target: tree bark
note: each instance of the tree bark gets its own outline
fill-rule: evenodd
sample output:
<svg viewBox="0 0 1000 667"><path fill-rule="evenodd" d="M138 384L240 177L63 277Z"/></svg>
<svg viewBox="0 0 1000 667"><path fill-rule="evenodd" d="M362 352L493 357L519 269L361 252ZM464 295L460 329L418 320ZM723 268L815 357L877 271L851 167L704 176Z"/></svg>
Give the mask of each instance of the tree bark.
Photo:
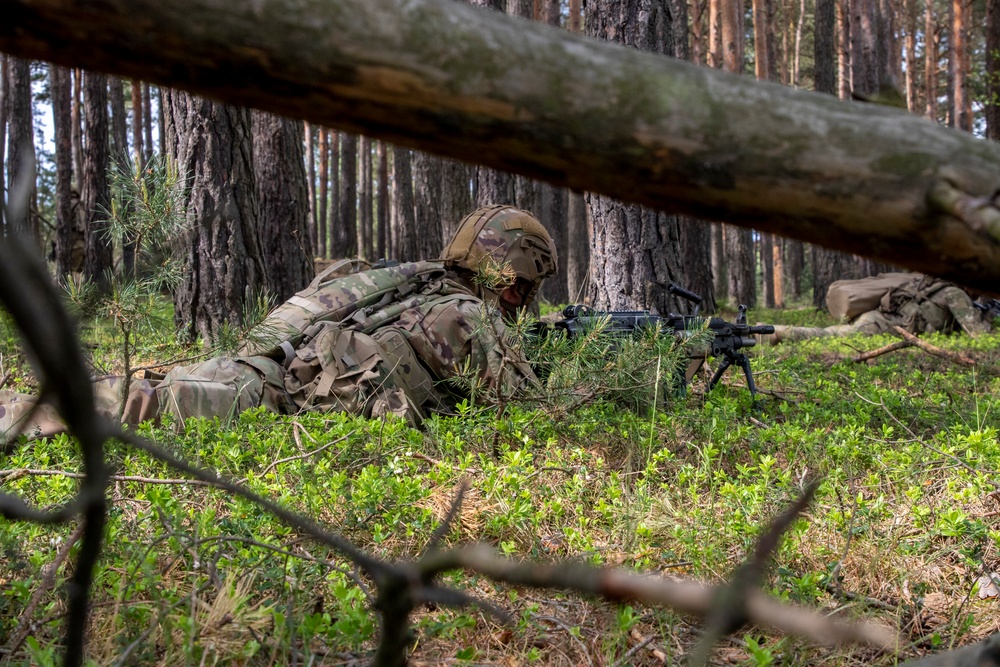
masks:
<svg viewBox="0 0 1000 667"><path fill-rule="evenodd" d="M1000 282L1000 231L994 231L997 208L990 198L1000 187L1000 146L950 131L900 111L867 104L845 105L832 98L759 83L615 45L595 42L540 24L516 20L449 0L305 0L293 9L277 0L261 0L255 12L233 19L231 5L218 0L108 1L97 14L70 0L9 0L4 7L9 20L0 22L0 49L24 57L95 68L210 93L230 103L250 105L420 148L667 210L722 220L870 256L992 292ZM138 21L146 27L141 46L132 38ZM253 53L232 46L253 37ZM212 24L211 32L192 28Z"/></svg>
<svg viewBox="0 0 1000 667"><path fill-rule="evenodd" d="M5 151L8 115L7 110L10 97L10 56L0 53L0 156L6 155ZM5 160L0 159L0 238L7 236L7 200L6 193L7 173L5 167Z"/></svg>
<svg viewBox="0 0 1000 667"><path fill-rule="evenodd" d="M949 87L950 95L949 126L968 131L972 130L971 105L967 83L969 69L967 55L967 39L966 0L951 0L951 23L949 69Z"/></svg>
<svg viewBox="0 0 1000 667"><path fill-rule="evenodd" d="M35 177L36 163L34 139L30 61L12 58L10 69L10 85L8 99L9 109L8 124L10 133L8 155L8 183L7 234L23 235L33 240L40 250L41 239L37 218L32 211L32 204L36 183Z"/></svg>
<svg viewBox="0 0 1000 667"><path fill-rule="evenodd" d="M938 91L938 57L939 35L935 18L933 2L925 2L924 26L925 60L925 73L926 117L936 122L938 115L938 107L937 103Z"/></svg>
<svg viewBox="0 0 1000 667"><path fill-rule="evenodd" d="M110 106L111 110L112 150L111 159L118 173L126 177L130 177L132 173L128 142L128 120L126 116L123 81L119 78L114 76L108 76ZM125 276L132 277L135 273L135 238L122 238L122 266L122 271ZM126 210L125 215L129 214Z"/></svg>
<svg viewBox="0 0 1000 667"><path fill-rule="evenodd" d="M358 190L359 218L359 246L361 250L360 254L367 259L374 260L373 217L372 147L372 141L366 136L361 136L359 144L359 186Z"/></svg>
<svg viewBox="0 0 1000 667"><path fill-rule="evenodd" d="M106 232L108 212L110 208L110 195L107 177L109 164L108 125L108 100L107 75L86 71L83 75L85 130L84 164L82 205L85 218L85 248L84 277L91 282L103 293L108 289L107 272L112 268L112 243Z"/></svg>
<svg viewBox="0 0 1000 667"><path fill-rule="evenodd" d="M165 144L187 184L184 195L187 232L179 248L187 264L187 271L174 296L176 324L180 333L191 340L200 336L206 344L216 339L225 322L239 327L246 301L270 289L263 253L259 220L259 208L254 185L250 111L209 101L183 92L163 89L163 113L166 127Z"/></svg>
<svg viewBox="0 0 1000 667"><path fill-rule="evenodd" d="M144 138L143 147L144 145L143 164L147 163L151 161L154 153L154 147L152 137L152 127L153 123L152 108L152 95L150 87L148 83L142 82L142 106L145 123L143 128ZM163 111L162 104L158 110L158 124L161 130L160 139L160 153L163 154Z"/></svg>
<svg viewBox="0 0 1000 667"><path fill-rule="evenodd" d="M442 159L424 152L414 152L412 162L413 182L414 215L417 237L417 257L422 260L430 259L438 257L443 246L442 239L441 208Z"/></svg>
<svg viewBox="0 0 1000 667"><path fill-rule="evenodd" d="M377 217L376 221L377 231L377 239L376 252L377 258L388 258L388 252L391 247L390 226L389 195L390 188L389 181L388 151L385 142L379 141L377 145L378 172L377 179L378 186L377 205Z"/></svg>
<svg viewBox="0 0 1000 667"><path fill-rule="evenodd" d="M73 76L73 101L71 113L73 158L74 167L73 172L78 193L82 200L84 171L83 164L83 141L82 137L83 107L82 103L83 93L83 71L77 67L72 70Z"/></svg>
<svg viewBox="0 0 1000 667"><path fill-rule="evenodd" d="M593 227L591 254L592 274L590 289L591 303L598 308L612 310L642 308L661 313L677 312L682 302L666 291L670 283L683 281L680 247L680 226L676 216L659 213L638 205L624 203L602 195L588 193L586 198ZM668 3L663 0L601 0L588 6L585 21L587 33L593 36L616 41L639 49L670 54L674 52L674 26Z"/></svg>
<svg viewBox="0 0 1000 667"><path fill-rule="evenodd" d="M131 79L130 91L132 114L132 127L133 153L132 160L140 168L144 163L144 143L143 139L144 117L142 98L142 82L136 79Z"/></svg>
<svg viewBox="0 0 1000 667"><path fill-rule="evenodd" d="M256 186L256 197L259 204L259 226L268 286L278 302L283 302L307 285L314 277L313 252L310 235L310 224L308 212L308 192L303 156L303 144L302 123L264 112L254 111L252 117L253 174Z"/></svg>
<svg viewBox="0 0 1000 667"><path fill-rule="evenodd" d="M441 188L440 210L441 220L441 237L442 247L450 240L456 229L459 222L470 212L475 208L470 187L470 183L473 170L466 164L453 160L441 160L440 166Z"/></svg>
<svg viewBox="0 0 1000 667"><path fill-rule="evenodd" d="M324 243L320 236L316 175L316 156L315 147L316 143L314 135L317 129L311 123L305 122L304 127L304 162L306 171L309 226L311 235L313 239L313 247L322 248ZM319 133L323 133L323 128L319 128ZM320 171L322 172L322 165Z"/></svg>
<svg viewBox="0 0 1000 667"><path fill-rule="evenodd" d="M393 151L393 203L392 218L394 250L394 257L403 262L416 261L419 251L417 245L416 222L414 216L412 157L410 149L395 147Z"/></svg>
<svg viewBox="0 0 1000 667"><path fill-rule="evenodd" d="M72 253L76 229L76 222L72 202L72 148L71 125L71 73L66 67L50 66L56 175L55 193L56 228L55 235L55 272L57 277L61 278L77 268L72 261Z"/></svg>
<svg viewBox="0 0 1000 667"><path fill-rule="evenodd" d="M332 225L331 236L331 255L335 258L356 257L359 253L357 221L357 135L342 132L339 137L339 188L338 192L336 218Z"/></svg>
<svg viewBox="0 0 1000 667"><path fill-rule="evenodd" d="M318 201L311 227L313 230L314 246L317 250L317 257L327 258L327 254L329 185L329 148L328 141L330 132L324 128L318 128L319 137L318 146L319 162L318 179ZM316 176L310 176L307 181L310 185L309 189L315 191L317 187L317 183L312 179ZM312 160L310 159L311 171L314 169Z"/></svg>
<svg viewBox="0 0 1000 667"><path fill-rule="evenodd" d="M1000 141L1000 0L987 0L986 27L986 103L984 107L984 114L986 125L986 138L995 141Z"/></svg>

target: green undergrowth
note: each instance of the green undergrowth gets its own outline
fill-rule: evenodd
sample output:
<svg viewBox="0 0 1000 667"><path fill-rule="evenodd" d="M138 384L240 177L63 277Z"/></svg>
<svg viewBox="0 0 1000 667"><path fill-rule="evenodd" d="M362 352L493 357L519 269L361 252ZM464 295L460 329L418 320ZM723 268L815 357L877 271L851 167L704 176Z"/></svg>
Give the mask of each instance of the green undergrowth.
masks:
<svg viewBox="0 0 1000 667"><path fill-rule="evenodd" d="M815 501L782 540L763 585L773 596L851 618L867 618L901 630L903 658L968 642L997 630L998 598L979 598L976 578L1000 569L1000 521L997 352L1000 335L981 338L926 336L929 343L977 358L974 371L912 348L856 364L851 357L896 340L890 337L827 339L756 349L752 365L763 395L753 402L738 374L727 375L723 386L705 397L701 380L686 397L641 415L600 401L553 412L513 402L502 412L466 408L460 417L433 417L420 432L395 421L372 421L341 415L274 416L260 409L226 422L199 420L140 430L159 445L313 518L382 559L418 557L464 481L469 490L444 546L481 541L512 557L538 560L575 559L662 576L721 581L748 556L762 527L816 477L822 480ZM97 576L88 654L96 664L216 664L345 664L371 656L378 620L369 608L370 581L361 581L351 564L253 505L218 490L183 482L180 474L122 445L108 445L115 474L105 548ZM698 641L697 622L675 612L491 583L487 578L457 571L442 579L512 614L508 626L481 609L426 608L414 619L413 664L615 664L645 637L653 641L627 659L628 664L659 664L656 652L674 663ZM73 527L5 522L0 523L0 647L12 640L20 617ZM78 486L79 454L69 437L21 445L0 460L0 486L45 508L68 501ZM717 662L749 665L894 664L896 658L861 649L827 649L751 626L718 646ZM32 611L29 637L12 657L14 663L52 664L59 645L64 609L60 596L49 591ZM65 567L56 578L56 593L67 579Z"/></svg>

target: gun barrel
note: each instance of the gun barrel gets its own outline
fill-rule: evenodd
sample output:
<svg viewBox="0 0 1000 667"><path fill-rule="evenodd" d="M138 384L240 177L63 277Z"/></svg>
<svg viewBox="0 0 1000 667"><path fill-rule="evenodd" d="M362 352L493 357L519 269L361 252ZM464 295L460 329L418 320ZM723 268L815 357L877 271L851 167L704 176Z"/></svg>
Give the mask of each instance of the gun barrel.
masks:
<svg viewBox="0 0 1000 667"><path fill-rule="evenodd" d="M748 327L750 335L774 334L775 330L773 325L757 325Z"/></svg>

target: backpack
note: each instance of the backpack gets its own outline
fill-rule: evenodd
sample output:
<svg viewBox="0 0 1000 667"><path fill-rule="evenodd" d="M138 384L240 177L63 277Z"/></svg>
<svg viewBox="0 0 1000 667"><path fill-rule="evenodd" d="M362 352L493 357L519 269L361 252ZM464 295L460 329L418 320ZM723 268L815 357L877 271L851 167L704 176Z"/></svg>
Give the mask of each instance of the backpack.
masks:
<svg viewBox="0 0 1000 667"><path fill-rule="evenodd" d="M425 261L376 266L368 269L368 263L358 259L345 259L333 263L321 273L305 288L271 311L262 323L255 327L250 339L240 350L240 356L268 356L278 359L286 358L307 335L307 331L323 322L346 323L366 330L373 328L367 317L393 303L408 300L408 296L419 291L427 284L444 277L445 269L440 262Z"/></svg>

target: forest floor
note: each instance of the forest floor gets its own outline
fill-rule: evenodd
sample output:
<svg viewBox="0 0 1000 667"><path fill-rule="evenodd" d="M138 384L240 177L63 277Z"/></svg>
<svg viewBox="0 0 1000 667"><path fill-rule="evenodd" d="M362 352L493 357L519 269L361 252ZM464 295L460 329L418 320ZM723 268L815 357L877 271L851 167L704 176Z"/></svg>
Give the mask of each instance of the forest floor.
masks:
<svg viewBox="0 0 1000 667"><path fill-rule="evenodd" d="M827 648L751 626L739 630L714 649L713 665L883 665L974 641L1000 630L1000 596L980 578L1000 570L1000 405L1000 335L980 337L928 335L926 341L976 360L971 369L912 347L857 363L853 357L896 340L891 336L816 340L754 349L752 366L763 396L753 402L740 375L731 373L720 388L705 396L702 382L665 408L641 415L606 404L583 405L566 415L530 405L509 405L500 419L495 411L470 409L460 417L429 419L423 430L340 415L281 417L254 410L226 422L198 420L141 431L160 445L322 522L373 555L389 560L417 558L446 514L463 479L469 488L444 547L482 541L506 555L537 560L576 559L665 577L721 582L748 557L763 526L800 494L805 480L822 479L813 503L785 535L763 580L766 593L836 615L868 619L901 632L901 645L894 656L851 647ZM370 657L377 638L377 618L369 607L370 581L359 587L349 563L243 499L179 479L182 475L123 445L108 445L115 475L106 544L95 586L88 655L93 664L360 664ZM507 624L483 609L423 608L415 617L410 661L415 665L452 664L658 665L679 663L701 637L701 623L674 611L504 585L457 570L442 581L483 598L511 615ZM11 649L24 614L28 632L9 657L14 664L57 664L65 606L60 593L71 566L62 566L46 590L42 570L64 550L76 526L1 522L0 534L0 647ZM48 508L70 499L82 464L70 438L58 437L0 453L0 488ZM823 324L813 311L754 311L755 321Z"/></svg>

